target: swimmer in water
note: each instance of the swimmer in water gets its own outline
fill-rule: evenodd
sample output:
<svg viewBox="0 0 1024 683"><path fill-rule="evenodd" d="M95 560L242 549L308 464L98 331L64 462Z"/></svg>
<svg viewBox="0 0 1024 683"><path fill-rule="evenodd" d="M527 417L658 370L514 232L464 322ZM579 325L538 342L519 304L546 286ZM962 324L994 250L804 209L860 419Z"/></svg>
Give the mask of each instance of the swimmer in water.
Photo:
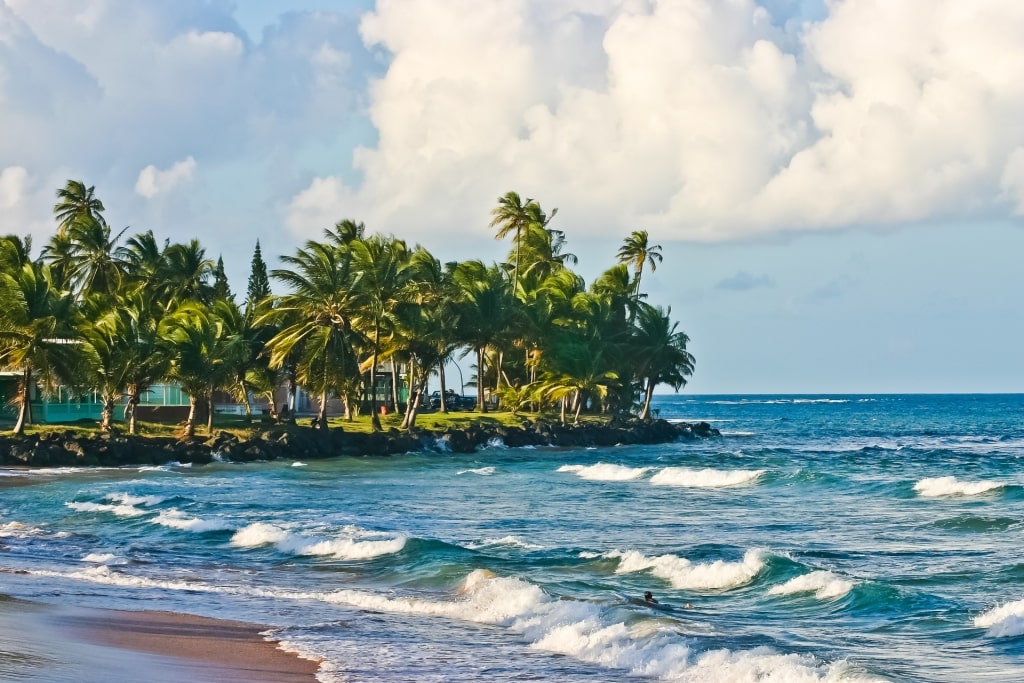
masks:
<svg viewBox="0 0 1024 683"><path fill-rule="evenodd" d="M658 604L658 601L654 597L651 591L646 591L644 594L644 601L648 603L654 604Z"/></svg>

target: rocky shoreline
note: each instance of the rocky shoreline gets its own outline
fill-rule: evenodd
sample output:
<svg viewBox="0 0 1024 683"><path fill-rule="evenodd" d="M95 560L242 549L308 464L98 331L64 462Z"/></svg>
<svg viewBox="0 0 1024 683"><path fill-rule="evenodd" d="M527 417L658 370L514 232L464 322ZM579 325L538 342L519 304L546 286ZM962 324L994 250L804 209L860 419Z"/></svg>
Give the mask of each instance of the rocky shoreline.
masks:
<svg viewBox="0 0 1024 683"><path fill-rule="evenodd" d="M664 420L634 420L570 427L538 420L515 427L475 424L461 429L401 431L396 430L374 433L347 432L338 427L322 430L296 425L282 425L263 430L254 430L247 439L222 431L212 436L184 439L119 435L83 435L72 429L23 437L0 436L0 465L40 467L158 465L170 462L206 464L216 460L239 462L268 461L280 458L297 459L318 459L342 456L382 456L412 452L472 453L483 447L499 443L507 447L540 446L570 447L609 446L620 444L654 444L716 437L721 434L707 423L671 423Z"/></svg>

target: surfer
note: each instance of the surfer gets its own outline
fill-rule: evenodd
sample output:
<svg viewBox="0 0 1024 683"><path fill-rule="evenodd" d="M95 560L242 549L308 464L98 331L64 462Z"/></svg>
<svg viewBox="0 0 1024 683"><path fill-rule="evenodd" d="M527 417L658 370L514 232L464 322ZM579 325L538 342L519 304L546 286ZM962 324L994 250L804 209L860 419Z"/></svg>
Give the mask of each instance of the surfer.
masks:
<svg viewBox="0 0 1024 683"><path fill-rule="evenodd" d="M658 601L654 597L651 591L646 591L644 594L644 601L649 604L658 604Z"/></svg>

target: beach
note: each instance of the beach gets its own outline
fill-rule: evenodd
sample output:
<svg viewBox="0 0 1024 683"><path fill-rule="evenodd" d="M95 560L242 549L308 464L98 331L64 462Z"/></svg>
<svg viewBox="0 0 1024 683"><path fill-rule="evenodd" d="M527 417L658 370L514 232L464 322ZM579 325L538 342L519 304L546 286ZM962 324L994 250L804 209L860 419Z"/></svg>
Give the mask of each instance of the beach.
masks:
<svg viewBox="0 0 1024 683"><path fill-rule="evenodd" d="M268 627L248 623L160 611L130 611L66 607L5 598L0 600L0 680L38 681L99 681L142 680L161 683L188 682L203 683L314 683L318 663L282 651L260 634Z"/></svg>

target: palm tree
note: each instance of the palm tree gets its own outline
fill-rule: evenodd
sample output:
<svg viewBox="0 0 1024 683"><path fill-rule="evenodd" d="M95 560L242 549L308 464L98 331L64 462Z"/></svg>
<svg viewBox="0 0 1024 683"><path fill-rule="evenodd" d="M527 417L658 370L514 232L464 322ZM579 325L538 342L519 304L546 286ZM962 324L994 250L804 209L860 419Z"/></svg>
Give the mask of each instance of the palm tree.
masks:
<svg viewBox="0 0 1024 683"><path fill-rule="evenodd" d="M231 380L230 361L236 351L235 345L227 334L222 318L224 302L216 302L213 308L190 301L179 305L173 313L164 318L160 325L160 334L166 340L171 353L170 378L179 383L190 399L190 411L185 427L185 436L192 437L195 433L197 409L202 404L207 409L207 431L212 434L213 418L213 394L216 390L229 384Z"/></svg>
<svg viewBox="0 0 1024 683"><path fill-rule="evenodd" d="M120 289L123 276L122 266L115 257L116 243L128 228L123 229L116 235L111 238L111 231L108 225L91 217L86 217L74 222L65 232L71 245L68 257L71 281L81 297L94 293L105 294L113 294Z"/></svg>
<svg viewBox="0 0 1024 683"><path fill-rule="evenodd" d="M588 395L594 395L603 400L618 382L618 375L611 369L607 360L604 347L594 339L586 340L574 334L568 334L554 344L545 357L546 370L539 382L538 392L549 399L561 401L561 422L565 424L566 402L571 396L574 407L574 425L578 425L581 411Z"/></svg>
<svg viewBox="0 0 1024 683"><path fill-rule="evenodd" d="M644 304L639 308L635 327L629 345L629 355L636 360L636 374L643 384L644 400L640 418L647 419L650 414L650 406L654 389L659 384L669 384L677 391L686 384L687 379L694 371L695 359L687 350L688 337L685 333L676 331L678 324L670 321L671 308L664 309Z"/></svg>
<svg viewBox="0 0 1024 683"><path fill-rule="evenodd" d="M124 383L126 401L124 415L129 434L135 434L137 430L137 409L143 395L148 393L150 387L169 373L171 350L166 340L160 336L159 322L164 309L144 291L130 291L122 294L116 302L117 314L122 317L127 330L125 337L126 346L123 351L127 368Z"/></svg>
<svg viewBox="0 0 1024 683"><path fill-rule="evenodd" d="M132 351L136 341L130 311L110 296L91 295L82 302L82 314L76 327L77 335L82 342L83 358L82 368L84 382L99 394L102 407L100 430L110 432L113 427L113 415L115 404L129 383L131 373L136 360Z"/></svg>
<svg viewBox="0 0 1024 683"><path fill-rule="evenodd" d="M518 307L512 302L519 302L510 297L509 283L497 266L488 267L478 260L458 263L453 274L459 293L460 324L459 328L460 340L474 349L477 359L477 409L486 413L485 392L486 354L487 348L495 348L513 332L523 326L523 318ZM496 375L500 384L501 368L496 367Z"/></svg>
<svg viewBox="0 0 1024 683"><path fill-rule="evenodd" d="M303 368L302 374L308 379L316 370L320 371L322 399L319 418L320 424L326 426L326 402L328 389L343 378L329 376L332 366L326 359L342 357L341 367L345 368L344 355L351 347L352 322L356 309L354 288L358 286L359 279L353 267L351 251L316 242L310 241L293 256L282 256L286 269L273 270L272 275L291 291L277 298L274 306L266 308L256 319L255 325L277 324L280 330L267 342L266 347L270 352L270 368L282 368L292 360Z"/></svg>
<svg viewBox="0 0 1024 683"><path fill-rule="evenodd" d="M162 252L160 269L158 273L157 289L167 311L172 311L179 303L191 301L208 304L214 301L212 284L210 280L214 273L214 262L206 257L205 250L197 240L193 239L187 244L170 244Z"/></svg>
<svg viewBox="0 0 1024 683"><path fill-rule="evenodd" d="M355 289L357 301L357 313L354 324L368 339L370 375L369 383L371 419L374 431L382 430L377 407L377 375L379 356L382 346L382 339L392 335L395 325L395 308L408 294L406 287L410 277L409 254L405 242L391 237L374 236L364 240L354 239L350 245L358 278L358 285Z"/></svg>
<svg viewBox="0 0 1024 683"><path fill-rule="evenodd" d="M0 366L21 371L18 400L19 410L14 434L23 434L26 425L32 422L30 390L37 380L51 387L60 379L68 379L73 376L80 353L79 345L74 342L73 325L76 313L73 298L69 293L56 290L52 285L49 267L40 261L28 261L18 269L0 271Z"/></svg>
<svg viewBox="0 0 1024 683"><path fill-rule="evenodd" d="M95 195L95 186L86 187L82 181L68 180L63 188L57 190L57 196L58 200L53 209L60 231L65 232L76 223L84 219L94 221L103 226L107 225L101 213L105 210L102 202Z"/></svg>
<svg viewBox="0 0 1024 683"><path fill-rule="evenodd" d="M634 300L638 301L640 297L640 284L644 265L649 264L652 272L656 271L657 265L662 261L661 246L649 244L648 230L635 230L625 240L617 255L620 263L632 264L634 272L633 294Z"/></svg>

